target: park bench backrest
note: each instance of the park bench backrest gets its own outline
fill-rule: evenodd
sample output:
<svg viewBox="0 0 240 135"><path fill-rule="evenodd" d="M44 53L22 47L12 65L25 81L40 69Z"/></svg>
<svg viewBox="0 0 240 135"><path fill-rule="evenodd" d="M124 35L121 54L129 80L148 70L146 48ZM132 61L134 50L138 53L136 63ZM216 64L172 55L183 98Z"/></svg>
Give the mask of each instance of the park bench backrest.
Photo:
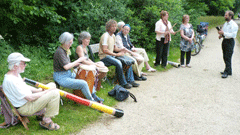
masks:
<svg viewBox="0 0 240 135"><path fill-rule="evenodd" d="M90 55L90 59L94 62L95 62L94 55L94 54L99 52L99 43L95 43L97 44L92 44L88 46L89 51Z"/></svg>

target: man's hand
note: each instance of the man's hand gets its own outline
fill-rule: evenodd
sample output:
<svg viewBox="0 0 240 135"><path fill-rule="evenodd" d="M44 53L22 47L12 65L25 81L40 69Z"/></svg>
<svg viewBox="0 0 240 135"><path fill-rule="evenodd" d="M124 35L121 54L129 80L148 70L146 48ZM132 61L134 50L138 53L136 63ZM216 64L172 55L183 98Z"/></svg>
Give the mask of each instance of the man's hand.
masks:
<svg viewBox="0 0 240 135"><path fill-rule="evenodd" d="M125 53L122 51L118 53L117 52L116 56L123 56Z"/></svg>
<svg viewBox="0 0 240 135"><path fill-rule="evenodd" d="M223 35L224 33L221 29L220 31L219 29L218 34Z"/></svg>
<svg viewBox="0 0 240 135"><path fill-rule="evenodd" d="M130 50L132 50L132 52L136 52L137 51L134 47Z"/></svg>

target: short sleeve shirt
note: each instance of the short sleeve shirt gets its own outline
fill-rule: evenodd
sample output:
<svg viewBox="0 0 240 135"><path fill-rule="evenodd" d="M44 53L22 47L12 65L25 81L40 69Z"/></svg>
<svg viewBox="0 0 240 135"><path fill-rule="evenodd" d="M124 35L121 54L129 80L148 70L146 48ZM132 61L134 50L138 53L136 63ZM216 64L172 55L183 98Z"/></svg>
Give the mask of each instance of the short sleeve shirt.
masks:
<svg viewBox="0 0 240 135"><path fill-rule="evenodd" d="M100 60L106 57L108 55L104 53L103 50L103 46L107 46L107 47L110 52L113 52L114 51L115 41L116 43L116 38L114 34L113 34L111 37L108 32L104 33L101 37L99 45L100 45L99 50L99 56Z"/></svg>
<svg viewBox="0 0 240 135"><path fill-rule="evenodd" d="M56 72L63 71L67 71L62 67L70 63L71 62L69 57L68 57L66 52L63 48L59 46L56 51L53 58L53 63L54 71Z"/></svg>
<svg viewBox="0 0 240 135"><path fill-rule="evenodd" d="M116 46L121 49L124 48L123 44L122 39L119 34L118 36L117 34L116 39Z"/></svg>
<svg viewBox="0 0 240 135"><path fill-rule="evenodd" d="M28 102L25 98L24 100L25 97L32 94L32 92L29 86L25 83L20 75L17 77L13 75L8 75L7 73L4 77L3 86L3 90L6 95L10 101L13 105L15 107L20 107L24 105L24 104Z"/></svg>

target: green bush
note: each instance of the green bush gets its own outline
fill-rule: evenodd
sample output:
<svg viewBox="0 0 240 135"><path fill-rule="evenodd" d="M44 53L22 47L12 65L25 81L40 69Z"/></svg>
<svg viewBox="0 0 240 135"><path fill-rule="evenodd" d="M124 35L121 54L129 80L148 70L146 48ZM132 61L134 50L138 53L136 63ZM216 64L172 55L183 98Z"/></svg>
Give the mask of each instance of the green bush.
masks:
<svg viewBox="0 0 240 135"><path fill-rule="evenodd" d="M23 76L21 77L26 77L32 79L40 81L48 80L54 80L52 79L53 69L53 61L47 57L48 55L44 53L47 52L45 48L40 46L39 47L33 46L23 45L18 48L20 49L13 49L9 44L4 41L1 40L0 42L2 46L0 46L0 50L1 49L3 53L2 52L0 56L1 58L1 65L0 74L1 72L0 81L0 85L2 84L4 77L4 73L5 75L8 71L8 66L7 59L8 55L14 52L18 52L23 54L26 57L31 59L31 61L27 63L27 65L24 73L20 74Z"/></svg>

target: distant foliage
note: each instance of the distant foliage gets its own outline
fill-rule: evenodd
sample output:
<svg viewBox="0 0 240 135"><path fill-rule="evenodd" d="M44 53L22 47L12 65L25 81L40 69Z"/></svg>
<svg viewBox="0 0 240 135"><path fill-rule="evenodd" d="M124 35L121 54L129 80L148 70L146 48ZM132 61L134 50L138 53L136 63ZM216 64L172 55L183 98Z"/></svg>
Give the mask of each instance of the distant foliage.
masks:
<svg viewBox="0 0 240 135"><path fill-rule="evenodd" d="M239 0L207 0L203 0L207 6L208 6L210 10L206 13L209 15L224 15L224 14L226 10L235 9L237 10L237 8L234 8L234 3L235 5L236 1L238 1L239 4Z"/></svg>
<svg viewBox="0 0 240 135"><path fill-rule="evenodd" d="M133 10L128 14L130 14L125 21L131 25L132 29L130 35L132 39L132 41L134 45L143 47L148 50L154 51L155 47L155 35L156 37L155 28L155 24L160 18L160 13L163 9L169 12L169 20L172 24L173 26L176 22L178 24L172 29L175 31L179 30L180 24L181 26L182 15L186 14L189 12L183 8L183 4L181 1L167 0L155 1L157 0L135 0L130 2L129 1L128 7ZM180 39L180 35L179 33L174 36L172 36L172 39L171 46L179 46ZM200 14L196 12L194 12L189 16L195 16L194 19L191 19L191 23L196 21L195 17L200 16Z"/></svg>
<svg viewBox="0 0 240 135"><path fill-rule="evenodd" d="M23 44L42 45L46 44L46 43L51 35L48 34L46 30L46 26L60 24L61 22L62 21L67 19L57 13L56 10L59 5L62 5L62 2L58 0L45 1L39 0L1 0L0 5L0 15L1 21L0 34L15 47L19 47L19 45Z"/></svg>

